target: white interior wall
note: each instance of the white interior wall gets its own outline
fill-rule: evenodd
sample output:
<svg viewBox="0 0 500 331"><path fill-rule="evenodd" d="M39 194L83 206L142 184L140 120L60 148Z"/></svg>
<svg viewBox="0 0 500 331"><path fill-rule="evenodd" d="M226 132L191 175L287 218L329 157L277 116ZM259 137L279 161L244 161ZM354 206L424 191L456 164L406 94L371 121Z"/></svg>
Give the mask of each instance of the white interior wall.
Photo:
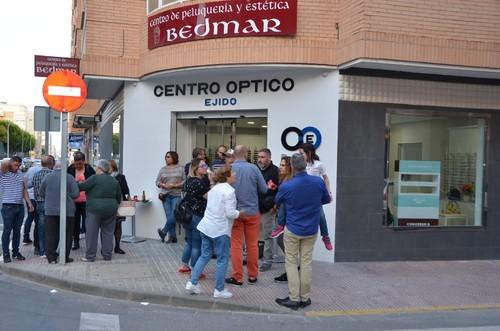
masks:
<svg viewBox="0 0 500 331"><path fill-rule="evenodd" d="M326 166L334 192L337 179L338 79L337 72L326 72L315 69L306 70L302 69L274 70L267 69L261 72L254 70L233 74L229 71L219 72L192 73L190 77L185 76L181 79L167 76L163 78L135 83L126 83L125 89L124 146L123 157L124 169L132 194L140 194L144 189L148 198L152 199L152 205L138 208L137 223L137 236L156 238L156 229L164 225L165 217L161 203L157 198L158 191L154 182L159 169L164 165L164 155L170 145L171 112L195 111L204 112L213 110L204 106L205 96L156 97L152 92L156 85L187 83L204 81L209 82L217 81L223 86L230 80L270 79L274 78L283 79L287 77L293 78L295 83L294 89L289 92L283 91L262 93L248 92L232 95L225 95L221 92L217 97L236 97L238 101L237 105L220 107L213 109L218 111L237 110L268 109L268 129L267 136L268 146L273 153L273 162L278 165L281 154L292 154L281 145L281 132L290 125L302 128L309 126L316 127L322 134L322 143L317 152ZM313 259L333 262L335 254L325 249L322 242L317 240ZM324 206L331 238L334 239L335 223L335 203Z"/></svg>

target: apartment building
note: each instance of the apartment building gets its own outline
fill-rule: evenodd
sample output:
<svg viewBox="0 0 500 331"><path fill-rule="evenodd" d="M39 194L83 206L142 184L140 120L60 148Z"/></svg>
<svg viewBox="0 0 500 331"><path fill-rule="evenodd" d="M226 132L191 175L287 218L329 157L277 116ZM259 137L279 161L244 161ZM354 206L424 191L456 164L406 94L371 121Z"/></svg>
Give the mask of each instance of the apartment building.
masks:
<svg viewBox="0 0 500 331"><path fill-rule="evenodd" d="M314 258L323 261L476 259L500 257L500 203L500 185L496 175L500 169L500 39L500 2L493 0L474 2L459 0L321 0L315 1L293 0L174 1L164 0L75 0L73 11L73 56L81 59L80 71L88 85L88 104L74 115L73 120L88 136L99 135L98 157L119 159L133 194L145 193L154 202L137 210L137 235L151 238L166 219L153 182L168 150L178 151L182 162L189 162L192 147L205 147L211 156L219 144L230 146L243 143L251 148L251 158L261 147L272 149L274 163L279 163L280 155L293 153L301 142L312 142L325 165L333 188L334 202L325 208L330 234L334 239L334 253L326 251L318 241ZM119 136L119 151L112 147L113 135Z"/></svg>

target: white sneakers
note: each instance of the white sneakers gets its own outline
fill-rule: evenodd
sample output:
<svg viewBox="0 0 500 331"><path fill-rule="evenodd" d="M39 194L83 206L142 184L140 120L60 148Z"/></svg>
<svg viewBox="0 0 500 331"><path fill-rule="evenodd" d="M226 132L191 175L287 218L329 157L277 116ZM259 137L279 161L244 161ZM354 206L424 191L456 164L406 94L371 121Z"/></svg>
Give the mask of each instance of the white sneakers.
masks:
<svg viewBox="0 0 500 331"><path fill-rule="evenodd" d="M191 293L192 294L200 294L201 292L201 288L200 290L199 284L197 284L195 285L190 282L192 281L188 281L185 287L185 289Z"/></svg>
<svg viewBox="0 0 500 331"><path fill-rule="evenodd" d="M218 291L216 288L214 291L213 297L216 298L220 298L227 299L232 297L232 293L228 291L226 290L228 289L223 289L222 291Z"/></svg>
<svg viewBox="0 0 500 331"><path fill-rule="evenodd" d="M232 297L232 293L231 293L225 289L221 290L223 291L219 291L215 288L213 296L214 298L218 298L227 299ZM200 294L201 290L199 284L194 285L191 281L188 281L185 287L185 289L191 293L192 294Z"/></svg>

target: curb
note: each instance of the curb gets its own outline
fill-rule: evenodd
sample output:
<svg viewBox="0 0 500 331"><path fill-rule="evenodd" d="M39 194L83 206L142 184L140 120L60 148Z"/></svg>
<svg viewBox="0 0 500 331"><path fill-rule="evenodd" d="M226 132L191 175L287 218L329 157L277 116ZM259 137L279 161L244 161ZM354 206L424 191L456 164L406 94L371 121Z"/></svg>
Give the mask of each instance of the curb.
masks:
<svg viewBox="0 0 500 331"><path fill-rule="evenodd" d="M46 275L39 274L29 270L21 270L17 268L6 266L0 262L0 271L10 276L16 277L42 284L47 286L51 286L77 293L80 293L108 298L138 302L147 302L155 304L195 309L226 311L244 312L289 315L305 315L291 311L260 306L254 306L234 303L212 299L204 299L193 296L186 296L163 294L157 294L138 291L130 291L125 289L111 288L106 288L101 286L66 280Z"/></svg>

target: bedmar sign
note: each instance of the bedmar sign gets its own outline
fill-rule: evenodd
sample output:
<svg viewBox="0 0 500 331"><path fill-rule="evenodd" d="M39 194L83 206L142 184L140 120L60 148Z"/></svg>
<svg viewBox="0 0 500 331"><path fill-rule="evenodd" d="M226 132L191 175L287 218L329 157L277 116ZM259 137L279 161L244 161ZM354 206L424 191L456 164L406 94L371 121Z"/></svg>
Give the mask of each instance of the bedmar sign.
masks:
<svg viewBox="0 0 500 331"><path fill-rule="evenodd" d="M266 0L234 0L205 3L168 10L148 18L148 48L152 49L177 43L207 39L252 36L288 36L295 35L297 24L297 0L281 0L276 1Z"/></svg>

